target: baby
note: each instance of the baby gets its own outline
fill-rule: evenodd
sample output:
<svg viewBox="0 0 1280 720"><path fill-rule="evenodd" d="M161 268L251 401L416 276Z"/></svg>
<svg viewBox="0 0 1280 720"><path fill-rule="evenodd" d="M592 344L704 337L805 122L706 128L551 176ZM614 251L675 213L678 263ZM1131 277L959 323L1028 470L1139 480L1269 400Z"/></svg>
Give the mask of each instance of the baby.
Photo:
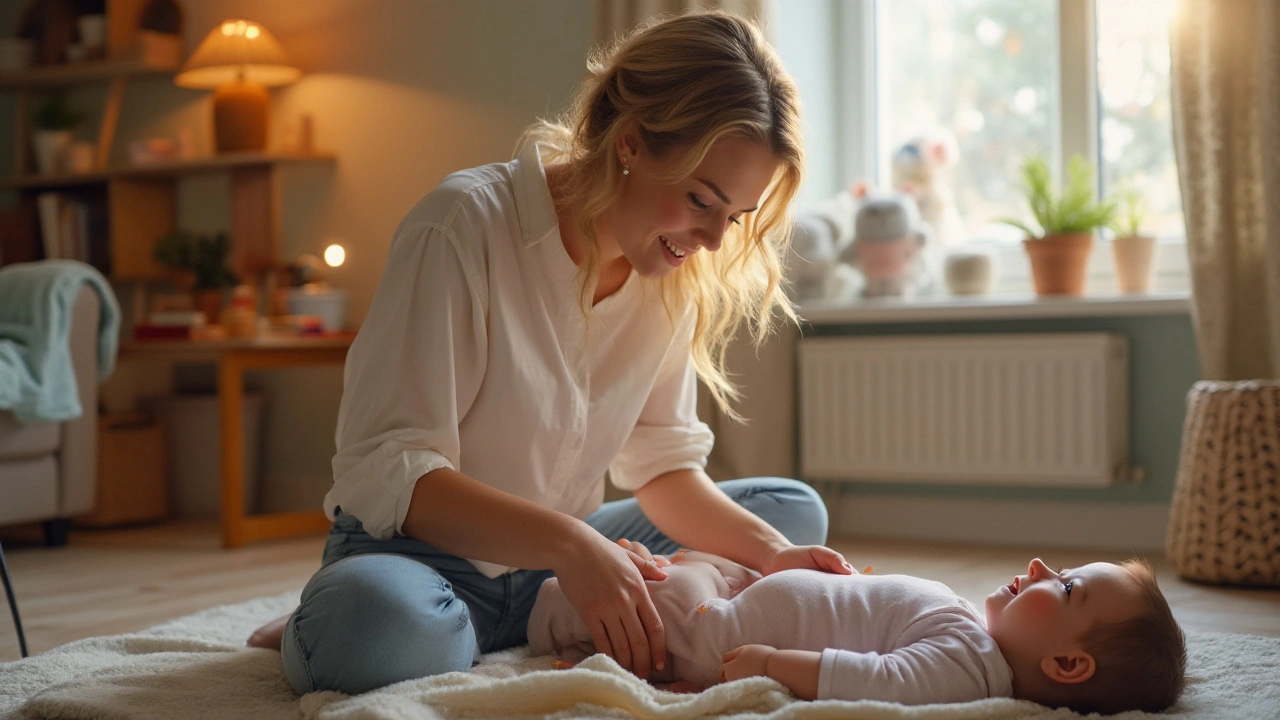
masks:
<svg viewBox="0 0 1280 720"><path fill-rule="evenodd" d="M1082 712L1161 711L1172 705L1181 691L1185 667L1185 640L1145 562L1096 563L1056 572L1035 558L1023 574L987 597L985 616L943 584L904 575L841 575L795 569L764 576L713 554L680 551L665 568L667 579L647 582L650 595L662 619L670 657L660 681L678 680L705 685L752 676L770 676L804 699L870 699L910 704L945 703L1009 696ZM594 652L589 632L552 577L542 585L528 624L531 654L553 654L575 663Z"/></svg>

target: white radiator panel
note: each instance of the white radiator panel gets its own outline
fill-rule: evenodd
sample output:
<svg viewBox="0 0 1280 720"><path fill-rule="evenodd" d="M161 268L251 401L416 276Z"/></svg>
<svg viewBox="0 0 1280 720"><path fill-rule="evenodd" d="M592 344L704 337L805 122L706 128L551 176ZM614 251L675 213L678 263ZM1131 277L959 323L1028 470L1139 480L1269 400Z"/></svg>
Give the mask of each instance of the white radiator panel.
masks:
<svg viewBox="0 0 1280 720"><path fill-rule="evenodd" d="M1127 467L1128 435L1127 344L1122 336L1100 333L808 338L799 343L799 410L801 474L807 479L1052 486L1105 486L1117 481Z"/></svg>

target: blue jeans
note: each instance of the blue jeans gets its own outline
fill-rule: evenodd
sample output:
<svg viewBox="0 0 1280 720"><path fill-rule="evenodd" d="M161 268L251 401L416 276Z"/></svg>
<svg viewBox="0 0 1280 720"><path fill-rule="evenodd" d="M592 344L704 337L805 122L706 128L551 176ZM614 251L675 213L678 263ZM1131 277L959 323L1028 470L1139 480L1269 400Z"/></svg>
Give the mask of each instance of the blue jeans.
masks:
<svg viewBox="0 0 1280 720"><path fill-rule="evenodd" d="M552 574L549 570L521 570L490 579L467 561L406 536L377 541L366 533L357 519L340 513L326 543L321 569L307 582L299 606L286 625L281 648L285 674L298 694L324 689L356 694L404 680L470 668L481 654L526 644L526 625L541 583ZM795 545L824 544L828 525L827 511L816 491L799 481L779 478L750 478L717 484L730 498L777 529ZM584 520L609 540L624 538L641 542L655 553L673 553L679 546L654 528L633 498L605 504Z"/></svg>

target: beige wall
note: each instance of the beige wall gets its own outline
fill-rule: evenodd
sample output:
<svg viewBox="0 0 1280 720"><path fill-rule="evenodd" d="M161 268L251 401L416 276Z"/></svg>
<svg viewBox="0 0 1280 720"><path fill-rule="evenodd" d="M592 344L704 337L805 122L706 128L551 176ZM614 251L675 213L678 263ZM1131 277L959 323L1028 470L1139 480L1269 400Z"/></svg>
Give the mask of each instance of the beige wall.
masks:
<svg viewBox="0 0 1280 720"><path fill-rule="evenodd" d="M185 15L185 43L188 54L220 20L238 17L258 21L273 33L305 72L300 82L274 91L271 142L279 142L283 126L303 112L314 115L317 147L337 154L336 166L286 169L282 189L282 240L285 259L338 242L348 248L347 264L331 273L331 281L350 290L349 321L359 324L372 300L394 229L406 211L446 174L469 166L508 160L519 132L536 117L558 113L583 77L591 27L591 0L179 0ZM336 367L263 374L257 381L269 391L266 506L274 508L315 506L328 488L334 417L341 389L341 373ZM128 140L152 136L175 136L180 128L190 128L204 151L212 149L210 92L176 88L168 77L130 81L112 159L123 164ZM227 228L227 178L215 175L183 181L178 219L183 227L206 230ZM103 391L111 409L123 409L140 397L171 390L169 368L126 363ZM12 101L0 97L0 163L12 168ZM0 1L0 34L12 35L20 2ZM87 89L76 93L75 101L97 112L101 89ZM89 140L95 127L81 130Z"/></svg>

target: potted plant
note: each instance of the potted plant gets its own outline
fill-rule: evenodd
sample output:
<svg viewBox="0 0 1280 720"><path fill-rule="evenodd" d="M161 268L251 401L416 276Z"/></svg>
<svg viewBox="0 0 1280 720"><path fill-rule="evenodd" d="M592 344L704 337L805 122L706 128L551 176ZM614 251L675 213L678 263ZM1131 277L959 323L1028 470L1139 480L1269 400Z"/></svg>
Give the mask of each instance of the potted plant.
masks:
<svg viewBox="0 0 1280 720"><path fill-rule="evenodd" d="M1093 197L1093 170L1083 156L1075 155L1069 160L1066 186L1059 192L1052 180L1048 164L1042 155L1027 157L1022 166L1024 189L1036 224L1032 226L1015 219L1000 220L1025 232L1024 247L1030 259L1035 288L1037 295L1081 295L1084 289L1088 257L1092 249L1095 230L1109 224L1114 214L1114 202L1108 199L1095 201Z"/></svg>
<svg viewBox="0 0 1280 720"><path fill-rule="evenodd" d="M83 121L84 115L69 104L62 95L53 95L44 99L37 107L32 119L34 128L33 140L37 169L40 174L49 174L62 172L64 164L63 159L73 141L72 131Z"/></svg>
<svg viewBox="0 0 1280 720"><path fill-rule="evenodd" d="M217 324L221 309L224 289L238 284L238 279L227 263L231 245L226 234L204 235L187 231L176 231L161 238L156 244L153 255L156 262L176 272L180 284L190 288L195 308L204 314L209 324Z"/></svg>
<svg viewBox="0 0 1280 720"><path fill-rule="evenodd" d="M1156 243L1155 237L1141 233L1146 211L1146 197L1130 183L1125 183L1117 193L1117 213L1111 224L1114 235L1113 246L1117 284L1122 292L1145 292L1149 289L1154 265L1153 260Z"/></svg>

